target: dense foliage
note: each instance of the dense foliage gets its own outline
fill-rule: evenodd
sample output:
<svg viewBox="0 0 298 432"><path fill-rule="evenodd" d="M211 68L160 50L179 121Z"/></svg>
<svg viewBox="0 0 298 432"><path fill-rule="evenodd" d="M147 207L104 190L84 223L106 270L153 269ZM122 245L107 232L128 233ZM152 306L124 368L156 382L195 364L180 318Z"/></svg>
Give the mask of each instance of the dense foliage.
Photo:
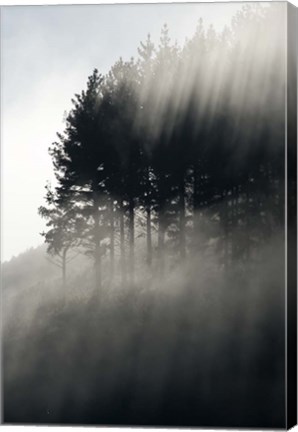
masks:
<svg viewBox="0 0 298 432"><path fill-rule="evenodd" d="M50 149L58 182L56 200L62 213L61 223L57 228L59 245L55 244L57 235L45 235L45 239L57 253L70 243L79 244L95 259L96 286L100 289L103 277L102 262L109 262L109 273L103 276L111 282L114 276L115 260L119 258L123 282L129 276L133 281L136 267L145 262L161 276L166 267L212 245L220 251L221 265L227 269L233 259L247 260L257 255L257 250L282 222L283 185L284 87L284 72L280 54L283 48L282 41L273 37L276 26L281 26L281 18L276 9L251 5L244 8L234 19L230 28L217 34L211 26L206 32L201 19L193 37L181 47L171 42L167 25L163 27L159 44L156 48L149 37L138 49L138 58L127 61L120 59L104 77L95 69L87 83L87 89L73 98L73 108L67 116L65 130ZM65 226L65 215L72 206L79 220L79 230L73 230L73 216L68 217L71 228ZM41 215L51 220L52 214L46 208L41 208ZM67 234L61 234L61 229L72 233L75 239L70 242Z"/></svg>

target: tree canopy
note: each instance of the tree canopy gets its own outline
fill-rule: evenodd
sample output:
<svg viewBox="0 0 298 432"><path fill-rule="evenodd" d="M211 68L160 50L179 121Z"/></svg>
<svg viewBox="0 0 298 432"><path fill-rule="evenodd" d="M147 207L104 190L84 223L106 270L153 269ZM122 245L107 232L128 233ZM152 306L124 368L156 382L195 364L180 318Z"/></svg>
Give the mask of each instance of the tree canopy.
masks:
<svg viewBox="0 0 298 432"><path fill-rule="evenodd" d="M42 209L41 214L49 220L50 229L45 235L50 251L59 252L61 248L79 241L82 248L93 257L95 268L95 286L100 290L103 282L114 278L115 261L119 262L122 280L133 283L137 266L153 267L160 276L167 267L184 260L187 255L216 248L219 253L222 268L227 268L234 259L246 261L257 256L258 246L284 221L280 210L283 199L283 169L282 146L284 131L284 68L279 59L283 48L282 42L271 41L275 28L282 25L280 16L273 7L247 5L236 15L230 27L217 33L211 25L207 30L200 19L194 35L181 46L172 41L167 24L162 27L159 43L156 47L149 36L138 48L138 58L124 61L121 57L104 77L96 68L88 79L86 89L72 99L73 107L66 119L66 127L49 149L57 180L55 210ZM69 212L75 212L81 221L80 229L77 229ZM54 204L54 195L47 195L48 204Z"/></svg>

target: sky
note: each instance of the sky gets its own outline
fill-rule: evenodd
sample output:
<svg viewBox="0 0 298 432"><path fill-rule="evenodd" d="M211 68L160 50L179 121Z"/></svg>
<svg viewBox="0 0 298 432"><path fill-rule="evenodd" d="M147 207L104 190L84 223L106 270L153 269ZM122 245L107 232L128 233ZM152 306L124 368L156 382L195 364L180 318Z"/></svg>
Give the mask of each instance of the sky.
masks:
<svg viewBox="0 0 298 432"><path fill-rule="evenodd" d="M71 98L84 89L88 77L96 66L103 75L121 55L125 61L136 55L140 41L144 41L149 32L154 42L158 43L161 28L165 22L169 26L171 39L181 42L194 33L198 19L202 17L206 26L213 24L216 30L220 30L230 23L232 16L242 7L241 3L213 3L187 4L164 4L33 6L1 6L1 190L1 226L1 260L6 261L22 252L43 242L40 233L45 229L45 223L37 213L38 207L44 204L45 186L47 181L54 183L54 178L51 159L47 151L52 142L56 140L56 132L63 132L65 113L71 109Z"/></svg>

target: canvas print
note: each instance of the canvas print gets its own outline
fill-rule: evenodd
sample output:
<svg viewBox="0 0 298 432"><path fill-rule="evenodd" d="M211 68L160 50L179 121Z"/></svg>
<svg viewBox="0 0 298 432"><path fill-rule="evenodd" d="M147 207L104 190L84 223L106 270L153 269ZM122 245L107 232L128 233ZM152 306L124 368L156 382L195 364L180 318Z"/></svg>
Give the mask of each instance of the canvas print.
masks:
<svg viewBox="0 0 298 432"><path fill-rule="evenodd" d="M296 188L297 102L296 53L297 9L286 2L241 2L227 3L22 6L1 7L2 247L2 369L3 423L12 424L107 425L161 427L264 428L287 428L296 424Z"/></svg>

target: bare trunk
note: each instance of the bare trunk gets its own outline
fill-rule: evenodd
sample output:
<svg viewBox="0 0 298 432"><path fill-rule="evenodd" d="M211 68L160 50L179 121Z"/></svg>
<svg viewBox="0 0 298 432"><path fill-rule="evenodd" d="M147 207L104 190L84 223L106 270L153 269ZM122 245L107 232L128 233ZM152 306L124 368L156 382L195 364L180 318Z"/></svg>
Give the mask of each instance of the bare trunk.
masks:
<svg viewBox="0 0 298 432"><path fill-rule="evenodd" d="M227 189L224 193L223 208L223 231L224 229L223 238L223 260L224 268L227 269L229 265L229 226L228 228L229 220L229 199L228 192Z"/></svg>
<svg viewBox="0 0 298 432"><path fill-rule="evenodd" d="M163 209L160 209L159 213L158 240L158 262L159 274L163 276L164 270L164 249L165 229L164 213Z"/></svg>
<svg viewBox="0 0 298 432"><path fill-rule="evenodd" d="M114 273L114 263L115 247L115 243L114 239L115 235L114 224L114 202L112 198L110 201L110 282L112 281Z"/></svg>
<svg viewBox="0 0 298 432"><path fill-rule="evenodd" d="M120 222L120 265L121 269L122 283L126 283L126 273L125 252L125 247L124 226L124 216L123 201L121 197L120 199L119 204L120 216L119 214Z"/></svg>
<svg viewBox="0 0 298 432"><path fill-rule="evenodd" d="M197 241L199 230L199 180L198 167L196 163L194 167L193 182L193 233L194 231L193 245L195 249L198 247L198 239Z"/></svg>
<svg viewBox="0 0 298 432"><path fill-rule="evenodd" d="M180 205L179 212L179 231L180 243L180 255L182 259L184 259L186 255L186 245L185 224L185 186L184 177L182 174L179 187L179 201Z"/></svg>
<svg viewBox="0 0 298 432"><path fill-rule="evenodd" d="M250 182L248 182L246 198L246 215L245 213L246 221L246 259L249 260L250 258L250 228L251 230L250 223Z"/></svg>
<svg viewBox="0 0 298 432"><path fill-rule="evenodd" d="M146 211L146 215L147 235L147 263L149 267L151 267L152 261L152 242L151 223L151 212L150 205L148 205Z"/></svg>
<svg viewBox="0 0 298 432"><path fill-rule="evenodd" d="M129 201L129 263L130 279L132 283L134 280L134 263L135 265L134 259L135 261L134 252L134 245L135 247L134 240L134 201L132 197L131 197Z"/></svg>
<svg viewBox="0 0 298 432"><path fill-rule="evenodd" d="M102 280L101 279L101 259L100 238L99 213L99 205L98 198L99 197L95 196L94 201L94 233L95 255L95 263L94 261L95 269L95 292L99 291L99 297L101 293Z"/></svg>
<svg viewBox="0 0 298 432"><path fill-rule="evenodd" d="M232 207L231 212L232 217L231 232L231 256L232 264L238 255L238 188L234 185L231 189L232 193L231 202Z"/></svg>
<svg viewBox="0 0 298 432"><path fill-rule="evenodd" d="M152 264L152 236L151 217L151 203L152 205L151 198L152 200L151 193L150 172L150 168L151 167L147 166L146 171L147 192L146 205L146 216L147 246L147 264L150 268Z"/></svg>
<svg viewBox="0 0 298 432"><path fill-rule="evenodd" d="M64 249L62 255L62 274L63 286L64 291L66 287L66 255L67 251L68 250Z"/></svg>

